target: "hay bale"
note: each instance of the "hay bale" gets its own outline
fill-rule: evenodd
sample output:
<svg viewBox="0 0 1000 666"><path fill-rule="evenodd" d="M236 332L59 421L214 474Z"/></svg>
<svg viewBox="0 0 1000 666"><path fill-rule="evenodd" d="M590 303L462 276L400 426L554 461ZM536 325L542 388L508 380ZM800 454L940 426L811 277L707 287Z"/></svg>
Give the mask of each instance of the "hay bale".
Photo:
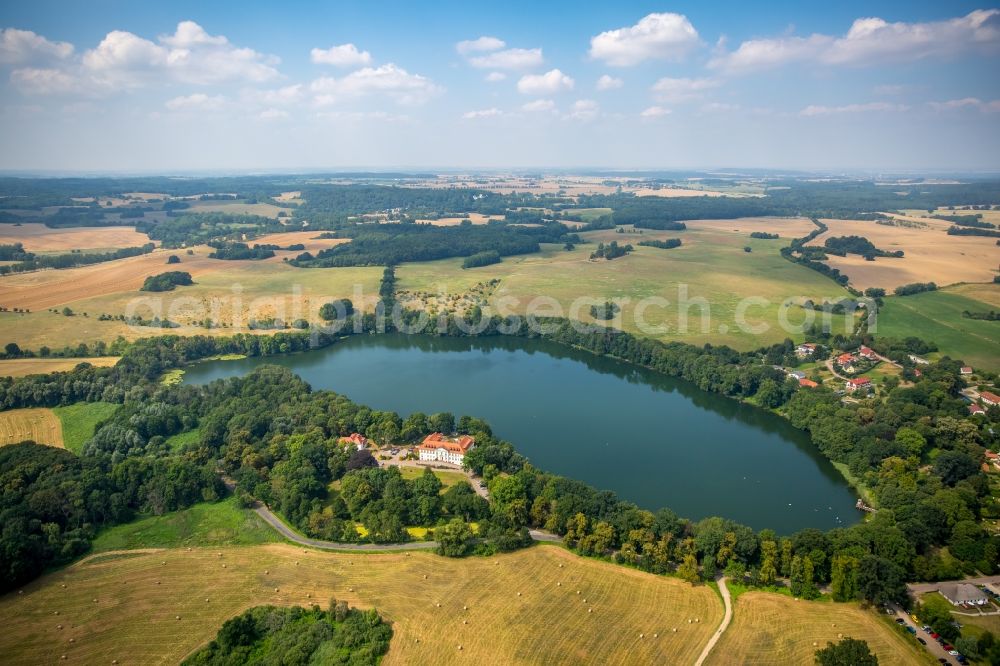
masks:
<svg viewBox="0 0 1000 666"><path fill-rule="evenodd" d="M205 602L208 603L210 602L210 599L209 598L205 598Z"/></svg>
<svg viewBox="0 0 1000 666"><path fill-rule="evenodd" d="M467 611L469 606L465 605L463 606L463 610Z"/></svg>
<svg viewBox="0 0 1000 666"><path fill-rule="evenodd" d="M181 616L180 615L176 615L175 618L176 620L180 620L181 618Z"/></svg>
<svg viewBox="0 0 1000 666"><path fill-rule="evenodd" d="M61 630L63 627L62 623L61 625L60 623L58 626L57 624L57 629Z"/></svg>
<svg viewBox="0 0 1000 666"><path fill-rule="evenodd" d="M226 563L222 564L222 568L226 568L228 566L225 564Z"/></svg>
<svg viewBox="0 0 1000 666"><path fill-rule="evenodd" d="M677 631L677 628L673 628L672 631L674 633L678 632Z"/></svg>
<svg viewBox="0 0 1000 666"><path fill-rule="evenodd" d="M54 615L59 615L59 611L57 610L58 611L54 611Z"/></svg>
<svg viewBox="0 0 1000 666"><path fill-rule="evenodd" d="M274 587L274 591L276 594L279 590L280 589L276 587L275 589Z"/></svg>
<svg viewBox="0 0 1000 666"><path fill-rule="evenodd" d="M75 643L75 638L70 638L69 641L71 643Z"/></svg>
<svg viewBox="0 0 1000 666"><path fill-rule="evenodd" d="M658 638L658 633L654 633L653 636L654 638Z"/></svg>
<svg viewBox="0 0 1000 666"><path fill-rule="evenodd" d="M644 638L644 634L642 633L640 633L639 637L640 639Z"/></svg>
<svg viewBox="0 0 1000 666"><path fill-rule="evenodd" d="M588 613L592 613L594 609L590 608L588 609Z"/></svg>
<svg viewBox="0 0 1000 666"><path fill-rule="evenodd" d="M306 598L311 598L311 593L307 593L306 596Z"/></svg>
<svg viewBox="0 0 1000 666"><path fill-rule="evenodd" d="M162 583L158 580L156 581L155 582L156 585L160 585Z"/></svg>
<svg viewBox="0 0 1000 666"><path fill-rule="evenodd" d="M268 575L269 574L269 570L264 570L264 575Z"/></svg>
<svg viewBox="0 0 1000 666"><path fill-rule="evenodd" d="M463 646L462 645L458 645L458 649L460 652L463 648Z"/></svg>

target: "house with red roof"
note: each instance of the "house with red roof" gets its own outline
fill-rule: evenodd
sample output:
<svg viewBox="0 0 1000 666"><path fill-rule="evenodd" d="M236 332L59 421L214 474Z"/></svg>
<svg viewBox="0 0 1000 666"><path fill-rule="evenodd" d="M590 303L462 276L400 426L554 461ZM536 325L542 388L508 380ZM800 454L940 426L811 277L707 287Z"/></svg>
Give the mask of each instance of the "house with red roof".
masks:
<svg viewBox="0 0 1000 666"><path fill-rule="evenodd" d="M1000 397L993 393L988 391L981 391L980 394L980 398L983 403L989 406L995 406L1000 405Z"/></svg>
<svg viewBox="0 0 1000 666"><path fill-rule="evenodd" d="M974 371L972 367L970 366L964 366L960 368L960 375L972 375Z"/></svg>
<svg viewBox="0 0 1000 666"><path fill-rule="evenodd" d="M449 437L441 433L431 433L417 448L419 460L424 461L431 461L446 462L458 465L463 463L465 454L475 446L475 438L465 435L454 437Z"/></svg>
<svg viewBox="0 0 1000 666"><path fill-rule="evenodd" d="M814 388L818 387L818 383L814 381L807 378L799 378L799 384L801 387Z"/></svg>
<svg viewBox="0 0 1000 666"><path fill-rule="evenodd" d="M979 404L972 403L967 406L968 412L969 410L970 415L974 415L985 414L985 410Z"/></svg>
<svg viewBox="0 0 1000 666"><path fill-rule="evenodd" d="M858 352L859 355L864 358L873 361L878 360L878 356L876 352L870 348L866 346L861 346Z"/></svg>
<svg viewBox="0 0 1000 666"><path fill-rule="evenodd" d="M850 353L843 353L836 358L836 363L841 366L845 366L852 365L856 359L854 355Z"/></svg>
<svg viewBox="0 0 1000 666"><path fill-rule="evenodd" d="M870 379L866 377L857 377L849 379L845 382L845 387L847 391L852 393L861 390L867 391L871 389L872 384Z"/></svg>
<svg viewBox="0 0 1000 666"><path fill-rule="evenodd" d="M795 351L796 355L802 358L812 355L817 349L818 345L814 343L802 343L796 347Z"/></svg>
<svg viewBox="0 0 1000 666"><path fill-rule="evenodd" d="M358 433L353 433L349 436L345 437L340 437L339 440L341 444L350 445L354 445L357 450L368 449L369 441L365 436Z"/></svg>

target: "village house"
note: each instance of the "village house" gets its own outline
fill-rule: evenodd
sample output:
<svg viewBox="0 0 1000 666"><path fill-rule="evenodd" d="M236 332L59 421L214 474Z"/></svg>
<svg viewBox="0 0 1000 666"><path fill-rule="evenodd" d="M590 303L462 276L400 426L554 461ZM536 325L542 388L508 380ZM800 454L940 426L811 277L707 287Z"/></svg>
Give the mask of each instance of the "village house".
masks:
<svg viewBox="0 0 1000 666"><path fill-rule="evenodd" d="M812 355L817 349L818 345L814 343L804 343L797 346L795 350L796 355L803 358Z"/></svg>
<svg viewBox="0 0 1000 666"><path fill-rule="evenodd" d="M993 393L988 391L982 391L980 394L980 398L983 403L989 406L995 406L1000 405L1000 397Z"/></svg>
<svg viewBox="0 0 1000 666"><path fill-rule="evenodd" d="M358 433L353 433L349 436L339 438L339 443L347 445L354 445L358 451L368 448L369 441L365 436Z"/></svg>
<svg viewBox="0 0 1000 666"><path fill-rule="evenodd" d="M970 366L964 366L960 368L960 375L972 375L973 373L973 368Z"/></svg>
<svg viewBox="0 0 1000 666"><path fill-rule="evenodd" d="M799 378L799 385L802 387L814 388L818 387L818 383L812 380L805 378Z"/></svg>
<svg viewBox="0 0 1000 666"><path fill-rule="evenodd" d="M957 584L944 584L938 589L939 593L955 606L970 606L968 605L980 606L988 604L988 597L986 593L976 586L968 583L959 583Z"/></svg>
<svg viewBox="0 0 1000 666"><path fill-rule="evenodd" d="M843 353L836 358L836 362L839 366L844 367L853 365L856 359L854 355L850 353Z"/></svg>
<svg viewBox="0 0 1000 666"><path fill-rule="evenodd" d="M807 375L803 372L799 371L790 371L786 373L788 377L798 380L804 379Z"/></svg>
<svg viewBox="0 0 1000 666"><path fill-rule="evenodd" d="M431 461L446 462L462 466L466 453L475 446L475 441L473 437L466 435L455 437L448 437L440 433L433 433L425 438L423 442L417 449L420 461Z"/></svg>
<svg viewBox="0 0 1000 666"><path fill-rule="evenodd" d="M872 385L870 379L866 377L859 377L850 379L845 382L845 387L847 391L853 393L859 390L862 390L866 392L870 390Z"/></svg>
<svg viewBox="0 0 1000 666"><path fill-rule="evenodd" d="M970 415L976 415L985 414L985 410L979 405L974 403L968 405L967 408L970 414Z"/></svg>
<svg viewBox="0 0 1000 666"><path fill-rule="evenodd" d="M870 348L866 346L861 346L858 352L859 356L869 360L874 361L878 360L878 356L876 352Z"/></svg>
<svg viewBox="0 0 1000 666"><path fill-rule="evenodd" d="M987 450L984 455L986 461L996 467L1000 468L1000 454L989 450Z"/></svg>

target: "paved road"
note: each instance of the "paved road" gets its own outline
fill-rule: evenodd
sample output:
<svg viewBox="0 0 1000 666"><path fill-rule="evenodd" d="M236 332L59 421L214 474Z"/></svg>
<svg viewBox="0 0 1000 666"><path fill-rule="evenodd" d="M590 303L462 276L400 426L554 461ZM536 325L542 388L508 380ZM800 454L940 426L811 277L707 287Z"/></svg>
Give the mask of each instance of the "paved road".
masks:
<svg viewBox="0 0 1000 666"><path fill-rule="evenodd" d="M439 544L435 541L418 541L388 544L371 544L345 543L320 540L302 536L294 531L266 506L258 502L253 509L263 520L289 541L302 545L325 550L368 551L381 551L422 550L435 549ZM557 535L538 530L529 530L532 539L539 542L558 543L562 541L561 537Z"/></svg>
<svg viewBox="0 0 1000 666"><path fill-rule="evenodd" d="M954 657L948 654L940 644L913 622L912 618L900 607L894 604L892 607L896 618L901 618L905 621L905 626L910 626L916 630L916 635L925 641L925 648L935 660L946 659L948 664L957 664Z"/></svg>
<svg viewBox="0 0 1000 666"><path fill-rule="evenodd" d="M705 661L716 644L728 627L731 621L733 612L732 607L731 597L727 587L725 577L719 577L718 582L719 589L723 598L725 609L724 617L720 625L704 648L694 666L701 666Z"/></svg>

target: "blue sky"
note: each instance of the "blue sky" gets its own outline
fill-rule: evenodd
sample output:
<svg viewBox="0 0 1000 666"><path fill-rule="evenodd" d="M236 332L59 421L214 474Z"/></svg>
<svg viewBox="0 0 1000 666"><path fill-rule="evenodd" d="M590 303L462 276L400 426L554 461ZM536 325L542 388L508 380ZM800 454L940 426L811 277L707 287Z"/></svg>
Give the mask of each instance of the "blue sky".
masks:
<svg viewBox="0 0 1000 666"><path fill-rule="evenodd" d="M694 168L733 167L890 170L1000 169L1000 13L994 5L964 2L716 3L612 3L591 7L577 3L418 3L41 2L0 6L0 170L139 171L391 167L535 167Z"/></svg>

